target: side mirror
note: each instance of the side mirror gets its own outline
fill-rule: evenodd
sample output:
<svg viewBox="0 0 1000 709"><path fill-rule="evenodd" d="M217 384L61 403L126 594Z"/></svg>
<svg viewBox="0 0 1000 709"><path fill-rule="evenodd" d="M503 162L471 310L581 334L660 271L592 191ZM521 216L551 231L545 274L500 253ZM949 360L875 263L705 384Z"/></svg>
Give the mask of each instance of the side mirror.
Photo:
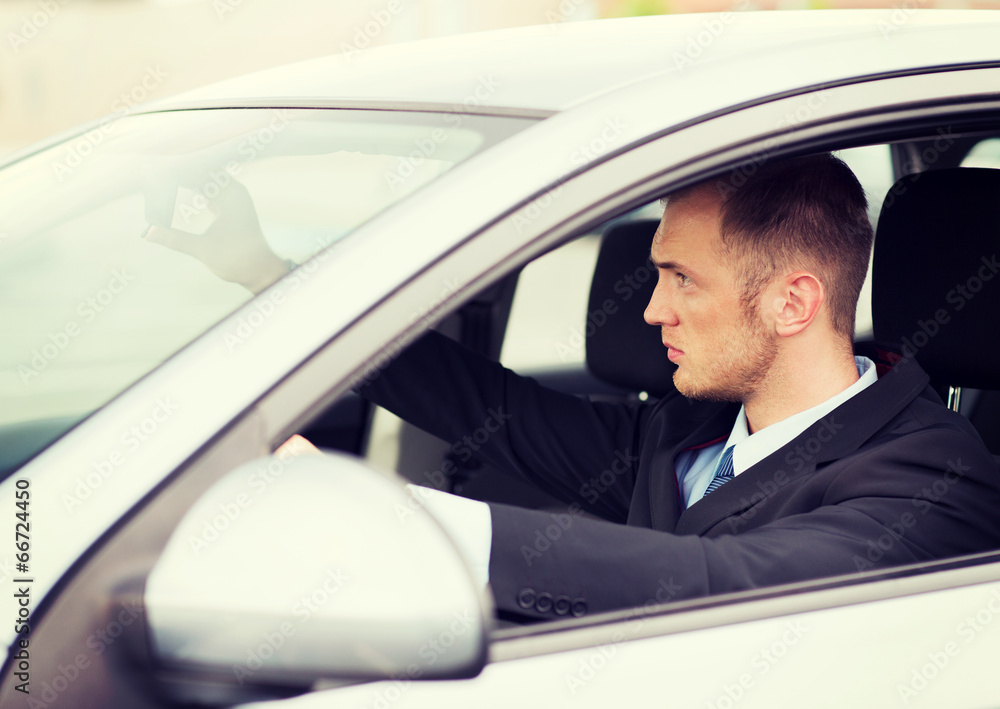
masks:
<svg viewBox="0 0 1000 709"><path fill-rule="evenodd" d="M210 488L185 515L148 578L144 594L153 657L157 665L218 678L230 673L235 684L308 686L318 679L465 678L479 674L487 658L487 628L493 605L487 591L478 587L449 537L403 487L350 456L333 454L284 459L273 457L244 464Z"/></svg>

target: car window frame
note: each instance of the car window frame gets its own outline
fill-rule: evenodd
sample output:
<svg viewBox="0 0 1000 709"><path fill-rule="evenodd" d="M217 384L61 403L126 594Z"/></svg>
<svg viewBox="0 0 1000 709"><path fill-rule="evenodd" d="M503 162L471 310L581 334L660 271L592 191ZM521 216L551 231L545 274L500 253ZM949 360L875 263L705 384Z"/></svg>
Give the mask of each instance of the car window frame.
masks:
<svg viewBox="0 0 1000 709"><path fill-rule="evenodd" d="M605 221L642 205L651 197L704 179L718 172L720 166L737 162L737 154L749 159L758 153L760 144L775 141L766 154L776 157L809 152L826 143L837 142L836 148L880 142L872 137L881 134L889 141L903 125L910 133L919 134L922 130L916 125L935 122L943 113L980 120L984 111L989 111L997 120L1000 129L1000 95L982 101L973 96L959 96L944 104L938 95L923 104L910 100L899 107L883 110L862 107L837 118L829 118L789 130L782 135L765 134L747 142L702 157L700 165L692 161L673 171L666 170L634 190L621 190L613 197L602 195L589 204L600 204L600 208L584 208L561 219L553 216L549 223L538 229L539 236L507 260L503 267L496 267L473 281L485 288L532 259L574 238L576 234L584 234ZM780 116L786 102L794 102L793 98L714 118L711 122L744 117L747 112L766 108L766 114ZM526 218L528 208L547 197L542 195L490 229L500 234L506 225L506 236L511 236L511 226L519 216ZM604 174L610 160L573 179L615 184ZM877 80L864 87L869 95L877 95L886 84L904 80L912 84L916 76ZM435 322L458 308L467 290L458 292L435 316ZM642 152L659 141L652 141L617 157L623 159L631 157L636 162L650 159ZM499 637L521 638L545 631L528 628L509 632ZM424 275L430 281L439 280L446 271L442 261ZM557 622L559 627L571 628L589 622L574 619ZM420 298L419 292L402 293L409 288L403 287L399 298L411 302ZM747 596L736 594L731 600L714 597L723 606ZM827 90L847 93L859 87L852 85ZM572 180L555 187L550 191L569 189ZM281 431L275 440L293 432L293 426ZM676 604L662 610L668 616L676 611ZM418 334L411 330L402 334L403 338L413 338ZM918 582L913 593L923 592L926 588ZM793 586L782 587L784 593L793 591ZM1000 77L1000 71L990 69L991 75ZM998 565L990 574L1000 573ZM459 250L448 255L455 258ZM682 137L683 131L672 137Z"/></svg>

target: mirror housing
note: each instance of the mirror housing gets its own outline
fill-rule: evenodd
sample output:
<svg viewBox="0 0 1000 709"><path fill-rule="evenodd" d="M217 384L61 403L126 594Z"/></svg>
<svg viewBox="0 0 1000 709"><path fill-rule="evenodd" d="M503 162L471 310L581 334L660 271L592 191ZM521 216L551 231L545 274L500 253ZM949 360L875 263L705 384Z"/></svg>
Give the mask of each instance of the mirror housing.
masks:
<svg viewBox="0 0 1000 709"><path fill-rule="evenodd" d="M185 514L147 580L144 595L152 653L158 665L220 677L229 671L237 684L311 685L317 679L465 678L477 675L485 665L492 598L476 583L451 539L399 482L369 468L361 460L338 453L291 458L271 457L244 464L215 484Z"/></svg>

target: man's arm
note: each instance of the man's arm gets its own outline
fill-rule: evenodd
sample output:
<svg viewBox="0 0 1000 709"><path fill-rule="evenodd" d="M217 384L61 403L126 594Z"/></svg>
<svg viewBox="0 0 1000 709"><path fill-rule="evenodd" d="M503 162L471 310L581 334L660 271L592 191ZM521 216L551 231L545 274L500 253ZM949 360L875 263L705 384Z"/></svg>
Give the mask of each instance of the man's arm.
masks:
<svg viewBox="0 0 1000 709"><path fill-rule="evenodd" d="M579 505L608 520L625 521L635 480L635 468L615 478L616 487L595 502L581 497L581 487L623 457L637 454L643 423L653 406L598 403L548 389L529 378L523 377L439 334L431 331L357 389L359 393L413 424L446 441L456 456L465 459L475 456L499 468L520 475L561 500Z"/></svg>
<svg viewBox="0 0 1000 709"><path fill-rule="evenodd" d="M490 579L499 610L531 617L555 619L550 601L560 598L584 604L579 610L595 612L634 607L883 568L1000 548L1000 476L991 457L977 442L956 431L929 430L902 437L844 465L813 471L773 492L754 506L720 522L702 536L684 535L491 504L493 539L490 560Z"/></svg>

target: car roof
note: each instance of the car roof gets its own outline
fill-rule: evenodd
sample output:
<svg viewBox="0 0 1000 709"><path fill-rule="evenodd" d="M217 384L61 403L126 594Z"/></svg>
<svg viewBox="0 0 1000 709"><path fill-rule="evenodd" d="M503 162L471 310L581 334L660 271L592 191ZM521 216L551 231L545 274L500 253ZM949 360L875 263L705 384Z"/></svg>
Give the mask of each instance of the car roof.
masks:
<svg viewBox="0 0 1000 709"><path fill-rule="evenodd" d="M789 90L808 83L811 67L837 57L864 56L863 71L856 62L845 62L842 80L907 70L996 62L1000 57L995 38L1000 35L1000 10L915 10L903 7L885 10L856 10L711 13L584 21L476 33L360 50L366 35L361 27L352 44L342 43L338 54L279 67L210 85L149 106L153 109L214 106L304 105L392 107L547 116L644 80L685 73L727 74L731 80L754 81L755 72L773 68L774 56L781 56ZM920 52L896 50L917 45Z"/></svg>

